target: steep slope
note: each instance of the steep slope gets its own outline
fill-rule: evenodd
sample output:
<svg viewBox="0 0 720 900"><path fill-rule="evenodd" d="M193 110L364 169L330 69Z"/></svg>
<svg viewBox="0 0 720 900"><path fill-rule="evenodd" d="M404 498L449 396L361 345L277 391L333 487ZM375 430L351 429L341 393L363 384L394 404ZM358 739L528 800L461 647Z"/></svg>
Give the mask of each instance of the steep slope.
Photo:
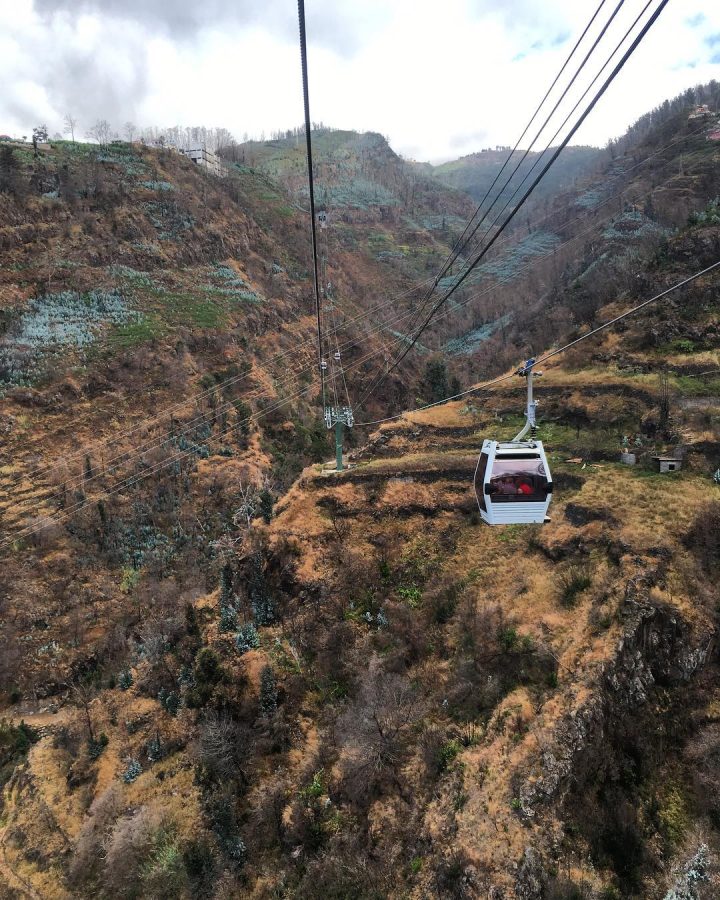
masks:
<svg viewBox="0 0 720 900"><path fill-rule="evenodd" d="M241 891L249 896L472 897L662 896L692 863L698 871L698 898L717 892L715 816L720 802L710 768L697 766L698 754L717 753L715 713L719 680L712 648L717 600L717 490L709 476L720 457L720 410L713 375L690 397L687 376L671 375L671 414L664 419L661 379L614 365L630 351L654 370L655 352L640 349L660 317L653 312L630 322L627 330L588 344L546 371L541 388L543 427L557 489L551 526L494 530L478 526L470 485L477 446L485 434L512 435L522 407L522 385L406 417L382 428L343 476L309 468L277 507L270 526L254 525L218 551L224 564L220 590L161 572L149 557L123 588L134 605L114 620L131 639L96 650L103 667L72 696L77 713L26 717L40 733L6 788L5 862L42 897L72 897L100 887L111 896L138 882L145 897ZM708 278L670 302L682 341L701 323L717 327L716 283ZM637 432L646 458L683 442L687 467L672 477L617 465L620 437ZM656 289L680 279L696 261L683 239L669 244L662 272L647 272ZM53 538L33 551L50 570L63 545ZM703 227L694 234L698 245L715 244L718 227ZM62 673L64 645L41 649ZM627 294L600 311L608 318L636 298ZM720 368L716 341L704 363ZM83 615L80 641L87 646L89 623Z"/></svg>
<svg viewBox="0 0 720 900"><path fill-rule="evenodd" d="M712 221L715 197L720 190L718 179L720 148L709 136L716 127L716 117L689 119L693 106L685 96L655 111L629 132L627 137L609 148L595 173L577 181L573 188L552 198L533 198L517 218L510 238L503 238L453 298L461 307L447 313L463 331L443 347L456 358L469 359L471 370L491 373L514 363L518 357L537 354L571 326L592 322L598 308L619 292L636 287L647 264L662 264L667 240L683 231L691 221ZM432 347L440 344L425 340Z"/></svg>
<svg viewBox="0 0 720 900"><path fill-rule="evenodd" d="M88 148L61 146L9 173L15 198L3 206L3 381L3 569L0 578L0 782L3 787L0 868L8 896L77 897L661 897L685 880L700 898L717 895L717 661L714 649L718 568L720 429L717 279L707 278L550 366L539 385L542 421L557 489L549 527L486 529L479 524L469 483L483 436L511 437L520 423L522 383L383 425L342 476L308 463L329 455L307 376L288 367L315 326L307 286L307 236L294 194L255 169L240 168L224 183L208 179L174 153L114 146L104 161ZM507 295L523 286L530 262L545 299L503 329L470 358L480 373L518 363L527 345L544 350L555 334L604 320L720 257L720 235L713 198L716 146L688 131L686 110L671 148L638 170L626 165L612 188L668 194L668 224L647 243L633 216L608 225L594 207L585 222L602 247L559 263L526 253ZM362 310L387 272L404 285L405 275L363 246L343 249L343 292ZM653 473L649 457L681 448L685 469L669 477ZM347 235L375 226L384 213L378 207L347 213ZM645 455L637 469L617 464L623 434ZM544 211L561 234L563 204L586 195L588 183ZM23 535L17 528L48 511L61 517ZM607 248L602 279L579 275ZM420 241L435 253L448 246L426 228ZM397 400L423 392L413 371ZM691 146L692 168L679 174L678 156ZM386 412L393 384L374 403ZM104 454L93 440L113 437Z"/></svg>

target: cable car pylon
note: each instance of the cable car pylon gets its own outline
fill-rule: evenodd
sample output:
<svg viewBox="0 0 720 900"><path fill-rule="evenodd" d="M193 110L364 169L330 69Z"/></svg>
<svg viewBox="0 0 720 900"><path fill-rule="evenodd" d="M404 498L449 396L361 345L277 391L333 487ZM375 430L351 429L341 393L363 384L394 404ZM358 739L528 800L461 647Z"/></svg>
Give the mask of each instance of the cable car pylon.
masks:
<svg viewBox="0 0 720 900"><path fill-rule="evenodd" d="M354 417L347 390L338 335L338 330L335 318L335 305L332 283L328 280L327 261L329 253L328 222L328 211L324 209L318 213L318 221L324 233L325 243L321 257L322 293L327 302L331 323L331 333L334 333L336 346L330 357L332 372L330 379L334 403L324 405L324 420L328 430L334 429L335 447L336 471L343 471L343 445L344 429L354 427ZM345 390L345 404L341 403L343 386Z"/></svg>
<svg viewBox="0 0 720 900"><path fill-rule="evenodd" d="M529 432L533 439L537 433L536 416L537 402L533 397L533 377L542 377L542 372L534 372L533 369L536 361L534 357L525 362L523 366L516 370L516 374L527 379L527 392L526 421L525 425L512 441L515 442L521 442Z"/></svg>

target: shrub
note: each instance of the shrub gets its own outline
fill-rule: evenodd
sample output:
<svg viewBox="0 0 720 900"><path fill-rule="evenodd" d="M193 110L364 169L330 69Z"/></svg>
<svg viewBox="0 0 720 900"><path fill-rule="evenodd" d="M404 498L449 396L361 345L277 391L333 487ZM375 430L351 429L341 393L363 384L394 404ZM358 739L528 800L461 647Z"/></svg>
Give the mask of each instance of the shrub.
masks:
<svg viewBox="0 0 720 900"><path fill-rule="evenodd" d="M140 883L146 866L160 843L162 836L162 820L156 811L144 806L132 814L121 818L116 822L106 843L103 890L110 896L121 898L135 898L144 894Z"/></svg>
<svg viewBox="0 0 720 900"><path fill-rule="evenodd" d="M97 740L91 738L88 743L88 753L91 759L97 759L105 750L109 742L108 736L103 731Z"/></svg>
<svg viewBox="0 0 720 900"><path fill-rule="evenodd" d="M124 782L128 784L136 780L143 771L142 767L139 761L132 759L128 763L127 767L122 776Z"/></svg>
<svg viewBox="0 0 720 900"><path fill-rule="evenodd" d="M118 677L117 683L119 688L123 691L127 691L131 687L133 683L133 678L132 673L128 670L124 670Z"/></svg>
<svg viewBox="0 0 720 900"><path fill-rule="evenodd" d="M176 716L180 706L181 701L179 695L174 691L167 691L163 688L161 688L158 694L158 699L164 710L172 716Z"/></svg>
<svg viewBox="0 0 720 900"><path fill-rule="evenodd" d="M563 606L568 607L574 606L577 600L578 596L592 584L592 580L589 574L585 571L576 567L571 567L567 570L559 575L560 595L560 601Z"/></svg>
<svg viewBox="0 0 720 900"><path fill-rule="evenodd" d="M235 642L238 650L242 655L252 649L258 648L260 643L257 629L253 623L247 623L240 627L236 635Z"/></svg>
<svg viewBox="0 0 720 900"><path fill-rule="evenodd" d="M462 750L462 746L458 740L452 739L443 744L438 753L438 771L442 773L448 768Z"/></svg>
<svg viewBox="0 0 720 900"><path fill-rule="evenodd" d="M161 742L159 734L156 734L148 743L146 749L146 753L148 760L152 763L158 761L163 757L165 752Z"/></svg>
<svg viewBox="0 0 720 900"><path fill-rule="evenodd" d="M420 606L422 599L422 592L417 586L409 586L405 587L398 587L398 595L409 603L408 604L413 610Z"/></svg>
<svg viewBox="0 0 720 900"><path fill-rule="evenodd" d="M183 895L187 879L187 874L184 863L184 857L181 849L172 835L167 835L144 863L141 868L142 893L144 897L170 900Z"/></svg>
<svg viewBox="0 0 720 900"><path fill-rule="evenodd" d="M710 202L703 211L691 213L688 217L688 225L691 227L696 226L715 225L720 224L720 198L716 198Z"/></svg>
<svg viewBox="0 0 720 900"><path fill-rule="evenodd" d="M0 720L0 789L11 776L15 766L28 751L31 745L40 737L31 727L22 722L18 727L4 720Z"/></svg>
<svg viewBox="0 0 720 900"><path fill-rule="evenodd" d="M501 629L498 633L498 641L503 652L510 653L516 649L519 642L519 637L516 628L508 626Z"/></svg>
<svg viewBox="0 0 720 900"><path fill-rule="evenodd" d="M310 805L313 801L318 799L326 792L325 775L324 769L319 769L313 776L311 783L298 791L298 795L301 801L306 805Z"/></svg>
<svg viewBox="0 0 720 900"><path fill-rule="evenodd" d="M671 349L680 353L688 354L693 352L697 349L694 341L687 339L675 339L671 345Z"/></svg>
<svg viewBox="0 0 720 900"><path fill-rule="evenodd" d="M204 895L214 878L215 860L211 846L207 838L198 838L189 842L184 848L183 857L185 869L195 888L193 896Z"/></svg>
<svg viewBox="0 0 720 900"><path fill-rule="evenodd" d="M102 794L93 801L75 843L75 847L70 864L69 874L72 882L86 881L95 874L104 856L104 845L112 829L122 810L122 801L121 790L116 783L112 783Z"/></svg>

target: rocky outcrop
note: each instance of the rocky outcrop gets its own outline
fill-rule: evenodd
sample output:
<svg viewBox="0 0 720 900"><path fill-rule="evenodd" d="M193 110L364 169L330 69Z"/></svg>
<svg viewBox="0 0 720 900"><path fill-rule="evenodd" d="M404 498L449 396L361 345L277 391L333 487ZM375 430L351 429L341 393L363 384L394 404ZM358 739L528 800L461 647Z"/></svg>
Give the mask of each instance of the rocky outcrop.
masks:
<svg viewBox="0 0 720 900"><path fill-rule="evenodd" d="M571 788L577 788L596 768L597 759L602 758L602 749L627 719L648 703L657 687L674 688L690 681L706 663L714 643L714 631L710 624L689 623L676 608L650 600L650 588L657 582L657 572L642 572L626 582L621 611L624 626L611 660L604 666L595 690L585 703L567 713L555 727L553 741L541 754L537 769L524 777L518 790L519 814L527 823L540 818L550 807L560 805ZM525 859L517 873L516 896L530 899L542 897L542 878L537 875L537 859L531 864Z"/></svg>
<svg viewBox="0 0 720 900"><path fill-rule="evenodd" d="M556 727L554 745L543 752L539 772L526 779L519 792L522 817L533 819L545 804L562 798L563 791L579 766L582 754L596 753L608 729L621 718L647 702L655 685L672 687L688 681L705 664L715 636L709 628L699 632L690 626L674 608L651 603L647 597L649 581L646 576L640 576L627 582L623 606L625 625L613 659L604 670L601 683L588 702L568 714Z"/></svg>

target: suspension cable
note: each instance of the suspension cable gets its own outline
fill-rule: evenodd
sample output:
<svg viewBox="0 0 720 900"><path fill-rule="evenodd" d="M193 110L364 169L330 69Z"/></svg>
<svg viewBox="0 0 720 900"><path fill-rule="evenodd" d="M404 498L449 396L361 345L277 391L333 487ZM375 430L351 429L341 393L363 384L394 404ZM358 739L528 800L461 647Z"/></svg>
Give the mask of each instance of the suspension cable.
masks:
<svg viewBox="0 0 720 900"><path fill-rule="evenodd" d="M467 224L461 236L455 243L453 248L421 302L417 317L421 316L440 281L460 256L469 246L471 241L507 188L579 76L622 7L625 0L619 1L572 76L565 88L510 174L486 210L473 226L475 220L505 168L510 162L522 139L527 132L591 26L604 4L603 0L588 23L521 135L511 153L496 176L477 209ZM542 158L548 147L539 154L538 159ZM469 230L470 234L465 238Z"/></svg>
<svg viewBox="0 0 720 900"><path fill-rule="evenodd" d="M473 220L480 212L506 168L512 159L522 141L589 30L605 4L606 0L602 0L572 49L540 103L537 107L509 155L496 175L462 234L435 280L436 285L460 255L511 181L514 176L531 151L534 145L563 100L567 95L589 59L623 5L624 0L620 0L610 17L588 51L551 111L522 155L519 161L498 192L495 198L464 242L465 235L471 227Z"/></svg>
<svg viewBox="0 0 720 900"><path fill-rule="evenodd" d="M31 524L23 527L0 541L0 551L19 538L26 537L37 532L48 525L61 523L87 506L91 501L104 499L134 486L154 474L195 455L193 450L181 451L150 467L143 473L129 476L122 480L112 488L92 497L85 497L63 511L62 515L50 514ZM220 438L232 432L235 428L252 421L256 421L293 401L309 393L311 386L298 390L297 392L276 402L268 408L247 417L243 420L222 430L215 438ZM357 368L380 352L376 349L354 363L350 368Z"/></svg>
<svg viewBox="0 0 720 900"><path fill-rule="evenodd" d="M538 175L525 192L493 237L466 270L436 303L408 344L385 373L381 373L361 399L362 403L402 361L413 347L436 313L467 278L495 243L545 176L560 154L584 122L634 52L670 0L661 0L658 7L643 27L586 108Z"/></svg>
<svg viewBox="0 0 720 900"><path fill-rule="evenodd" d="M647 0L646 4L622 37L602 66L595 75L582 94L548 141L546 146L534 161L501 210L479 239L478 246L482 246L484 241L490 233L540 163L560 133L612 60L654 0ZM502 190L509 184L509 178ZM517 172L517 166L512 175Z"/></svg>
<svg viewBox="0 0 720 900"><path fill-rule="evenodd" d="M298 9L301 61L307 158L312 246L318 349L318 363L320 375L321 389L323 408L325 404L325 372L323 368L322 319L321 297L319 287L317 238L316 231L314 185L311 126L309 99L309 86L307 64L307 50L304 0L298 0Z"/></svg>
<svg viewBox="0 0 720 900"><path fill-rule="evenodd" d="M699 278L720 267L720 259L709 266L699 271L635 306L559 348L548 352L535 360L534 367L562 353L593 336L665 297ZM485 390L490 387L515 377L517 373L513 371L440 400L393 416L377 420L355 423L359 426L369 426L378 425L401 418L406 415L425 410L456 400L468 395Z"/></svg>

